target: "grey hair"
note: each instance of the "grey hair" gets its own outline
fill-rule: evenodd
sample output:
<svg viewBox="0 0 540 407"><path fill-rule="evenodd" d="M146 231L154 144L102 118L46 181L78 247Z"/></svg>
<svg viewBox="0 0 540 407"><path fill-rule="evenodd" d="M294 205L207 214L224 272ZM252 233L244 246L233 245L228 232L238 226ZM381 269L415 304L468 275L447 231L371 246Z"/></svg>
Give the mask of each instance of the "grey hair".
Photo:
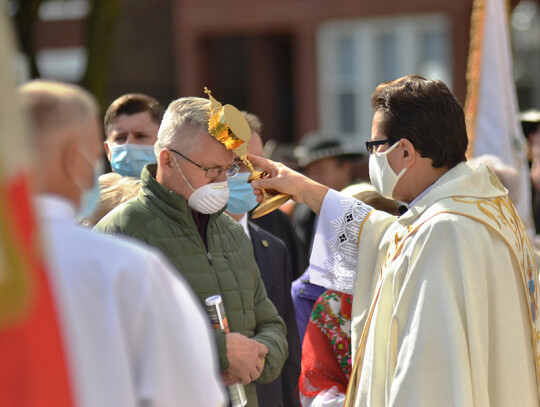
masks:
<svg viewBox="0 0 540 407"><path fill-rule="evenodd" d="M166 148L172 148L186 155L194 151L198 148L200 144L193 139L202 133L209 134L208 129L208 124L210 109L210 100L197 97L184 97L173 101L169 105L165 113L159 129L157 141L154 146L155 155L158 157L161 151Z"/></svg>
<svg viewBox="0 0 540 407"><path fill-rule="evenodd" d="M256 115L252 113L245 111L241 111L241 112L245 118L249 125L251 129L251 131L261 135L263 125L259 117Z"/></svg>

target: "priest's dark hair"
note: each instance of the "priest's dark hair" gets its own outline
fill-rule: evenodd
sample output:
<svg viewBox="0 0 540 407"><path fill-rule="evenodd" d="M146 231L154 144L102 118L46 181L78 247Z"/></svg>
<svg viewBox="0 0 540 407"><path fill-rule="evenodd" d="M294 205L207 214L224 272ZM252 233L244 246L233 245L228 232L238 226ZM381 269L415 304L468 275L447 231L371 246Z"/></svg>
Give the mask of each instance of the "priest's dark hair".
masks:
<svg viewBox="0 0 540 407"><path fill-rule="evenodd" d="M434 168L452 167L466 160L465 154L468 146L468 140L463 109L446 85L441 80L428 80L418 75L409 75L392 81L383 83L378 86L372 95L371 102L375 113L380 112L379 121L379 131L387 137L391 145L403 138L409 140L422 157L432 159Z"/></svg>

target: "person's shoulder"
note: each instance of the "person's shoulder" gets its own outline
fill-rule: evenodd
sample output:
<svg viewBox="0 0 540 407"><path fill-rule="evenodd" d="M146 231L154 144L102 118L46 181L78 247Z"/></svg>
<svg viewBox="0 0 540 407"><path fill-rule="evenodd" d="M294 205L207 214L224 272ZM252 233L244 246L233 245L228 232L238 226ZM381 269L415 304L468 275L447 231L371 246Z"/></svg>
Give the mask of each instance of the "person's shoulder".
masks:
<svg viewBox="0 0 540 407"><path fill-rule="evenodd" d="M101 219L94 228L97 231L107 233L126 233L130 234L148 224L153 215L136 197L119 205Z"/></svg>
<svg viewBox="0 0 540 407"><path fill-rule="evenodd" d="M281 239L267 230L259 226L252 221L248 221L249 228L252 234L252 238L257 238L261 243L265 247L271 247L275 249L277 248L286 251L287 249L285 242Z"/></svg>
<svg viewBox="0 0 540 407"><path fill-rule="evenodd" d="M52 244L51 256L69 266L72 270L77 269L81 276L88 276L92 275L96 278L102 278L108 281L123 278L139 280L145 275L151 272L168 269L164 258L158 250L138 240L126 236L103 234L79 225L73 225L69 227L56 228L47 230L51 234Z"/></svg>
<svg viewBox="0 0 540 407"><path fill-rule="evenodd" d="M230 225L239 225L239 223L235 220L228 214L224 211L223 211L216 217L215 222L220 224L229 226Z"/></svg>
<svg viewBox="0 0 540 407"><path fill-rule="evenodd" d="M242 226L230 216L226 212L222 212L215 220L216 225L231 234L235 236L241 236L247 238L247 237Z"/></svg>
<svg viewBox="0 0 540 407"><path fill-rule="evenodd" d="M491 231L489 227L480 220L462 213L449 211L443 211L434 214L422 222L418 230L418 235L442 236L446 236L446 239L475 236L475 239L467 239L471 244L480 243L490 235Z"/></svg>
<svg viewBox="0 0 540 407"><path fill-rule="evenodd" d="M124 261L128 258L137 262L141 260L150 258L154 260L161 256L158 251L149 245L145 243L125 235L115 235L103 234L93 230L86 230L87 235L86 239L92 245L91 247L100 253L103 258L107 258L109 256L120 256L125 255Z"/></svg>

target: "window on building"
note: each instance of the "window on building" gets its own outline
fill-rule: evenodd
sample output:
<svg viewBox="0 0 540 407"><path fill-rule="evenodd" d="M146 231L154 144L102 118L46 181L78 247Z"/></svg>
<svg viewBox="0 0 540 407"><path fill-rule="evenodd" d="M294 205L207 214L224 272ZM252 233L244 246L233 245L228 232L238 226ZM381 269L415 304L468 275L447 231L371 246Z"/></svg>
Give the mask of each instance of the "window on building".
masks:
<svg viewBox="0 0 540 407"><path fill-rule="evenodd" d="M36 55L36 61L42 77L45 78L77 83L81 80L85 72L87 61L87 52L85 46L81 45L79 46L44 48L39 50ZM69 1L61 0L49 0L42 3L39 9L39 19L44 22L48 23L53 29L55 24L70 21L80 21L81 24L88 14L92 3L88 0L73 0Z"/></svg>
<svg viewBox="0 0 540 407"><path fill-rule="evenodd" d="M372 115L370 96L379 83L397 78L409 74L418 74L430 79L441 79L451 88L452 69L451 64L450 23L444 15L426 15L389 18L374 18L323 23L318 30L319 116L321 130L350 138L360 145L370 138Z"/></svg>
<svg viewBox="0 0 540 407"><path fill-rule="evenodd" d="M515 8L511 17L511 34L514 57L514 72L516 81L516 85L520 110L540 109L540 6L536 2L528 0L522 0Z"/></svg>
<svg viewBox="0 0 540 407"><path fill-rule="evenodd" d="M71 82L75 83L81 80L85 72L87 60L87 53L86 48L82 47L73 47L53 48L43 49L37 53L37 63L39 67L41 75L44 78Z"/></svg>

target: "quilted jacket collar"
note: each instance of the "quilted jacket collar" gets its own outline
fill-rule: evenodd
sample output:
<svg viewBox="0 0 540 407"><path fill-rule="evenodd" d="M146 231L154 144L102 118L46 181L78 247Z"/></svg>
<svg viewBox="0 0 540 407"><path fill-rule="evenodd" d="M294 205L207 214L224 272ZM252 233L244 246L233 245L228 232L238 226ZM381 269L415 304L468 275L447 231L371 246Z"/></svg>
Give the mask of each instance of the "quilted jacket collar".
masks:
<svg viewBox="0 0 540 407"><path fill-rule="evenodd" d="M155 177L157 168L157 164L149 164L145 166L141 175L141 187L138 198L144 205L150 208L161 217L166 219L186 226L193 225L192 209L189 207L186 199L180 195L168 189L158 182ZM210 215L209 224L215 221L225 209L224 207L217 213Z"/></svg>

